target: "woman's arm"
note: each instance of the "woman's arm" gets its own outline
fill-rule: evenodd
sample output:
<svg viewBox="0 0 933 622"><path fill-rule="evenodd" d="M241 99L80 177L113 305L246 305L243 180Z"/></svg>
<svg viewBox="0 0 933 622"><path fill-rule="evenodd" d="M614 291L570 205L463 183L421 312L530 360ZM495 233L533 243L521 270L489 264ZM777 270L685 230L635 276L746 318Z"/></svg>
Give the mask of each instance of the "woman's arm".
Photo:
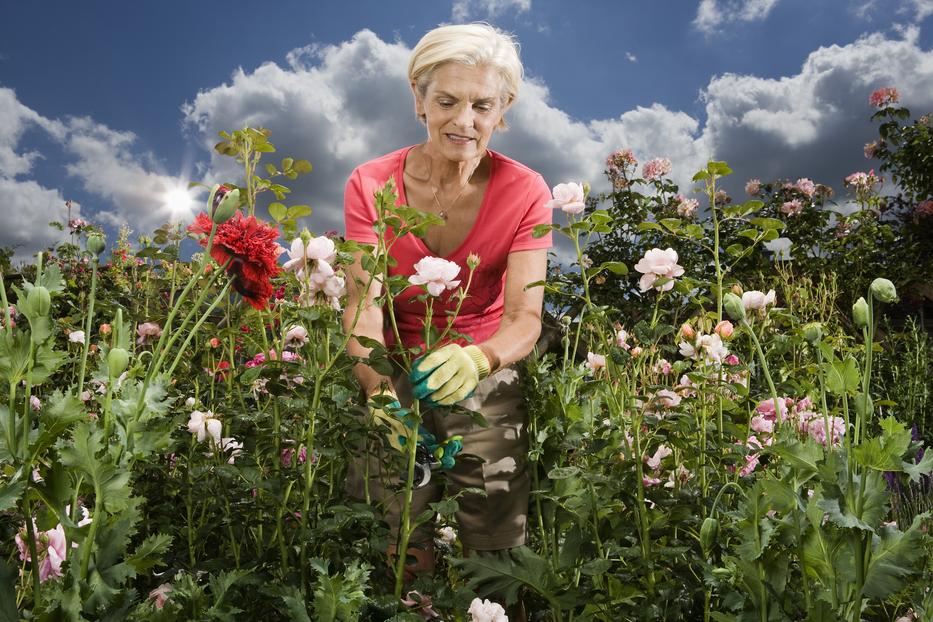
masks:
<svg viewBox="0 0 933 622"><path fill-rule="evenodd" d="M362 258L365 251L359 251L354 254L354 263L348 268L347 304L343 314L343 328L354 336L368 337L384 344L383 327L383 310L374 302L381 292L381 283L374 277L367 291L366 286L372 277L362 267ZM391 379L380 374L364 363L359 363L352 369L366 395L371 395L383 385L393 390ZM372 349L365 347L355 339L351 338L347 348L349 355L367 359ZM355 326L353 324L358 309L360 309L360 314Z"/></svg>
<svg viewBox="0 0 933 622"><path fill-rule="evenodd" d="M546 278L547 256L547 248L511 252L508 257L504 298L504 312L499 328L494 335L481 344L477 344L490 363L490 373L524 358L531 351L540 335L544 287L525 288L528 283L542 281Z"/></svg>

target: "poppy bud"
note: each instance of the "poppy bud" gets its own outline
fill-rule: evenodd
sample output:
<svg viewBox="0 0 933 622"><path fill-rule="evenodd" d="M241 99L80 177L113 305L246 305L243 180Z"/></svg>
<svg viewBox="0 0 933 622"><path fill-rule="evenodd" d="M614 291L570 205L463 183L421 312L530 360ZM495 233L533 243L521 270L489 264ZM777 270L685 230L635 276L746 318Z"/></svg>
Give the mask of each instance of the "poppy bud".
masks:
<svg viewBox="0 0 933 622"><path fill-rule="evenodd" d="M868 326L868 322L869 310L868 305L864 297L860 297L853 305L852 312L853 319L857 327L863 328Z"/></svg>
<svg viewBox="0 0 933 622"><path fill-rule="evenodd" d="M712 517L707 517L702 524L700 532L700 542L704 555L708 557L718 537L719 525L719 520Z"/></svg>
<svg viewBox="0 0 933 622"><path fill-rule="evenodd" d="M870 291L873 296L879 300L886 303L893 303L898 301L898 297L895 286L893 284L890 280L882 278L875 278L870 286Z"/></svg>
<svg viewBox="0 0 933 622"><path fill-rule="evenodd" d="M822 339L823 333L823 328L821 323L817 322L812 322L805 325L802 330L804 338L811 344L816 344Z"/></svg>
<svg viewBox="0 0 933 622"><path fill-rule="evenodd" d="M51 303L50 294L47 288L43 286L35 286L29 290L26 300L26 308L35 316L45 316L49 314Z"/></svg>
<svg viewBox="0 0 933 622"><path fill-rule="evenodd" d="M732 292L726 292L723 297L723 307L732 319L738 322L741 322L745 320L745 309L741 298Z"/></svg>
<svg viewBox="0 0 933 622"><path fill-rule="evenodd" d="M129 356L127 350L123 348L111 348L108 354L108 368L110 377L115 378L119 377L127 368L129 360Z"/></svg>
<svg viewBox="0 0 933 622"><path fill-rule="evenodd" d="M86 244L87 250L96 256L99 256L104 250L106 245L104 237L98 234L88 236Z"/></svg>
<svg viewBox="0 0 933 622"><path fill-rule="evenodd" d="M215 185L212 189L208 199L208 206L212 221L217 224L222 224L231 218L239 205L239 189L230 190L226 185Z"/></svg>

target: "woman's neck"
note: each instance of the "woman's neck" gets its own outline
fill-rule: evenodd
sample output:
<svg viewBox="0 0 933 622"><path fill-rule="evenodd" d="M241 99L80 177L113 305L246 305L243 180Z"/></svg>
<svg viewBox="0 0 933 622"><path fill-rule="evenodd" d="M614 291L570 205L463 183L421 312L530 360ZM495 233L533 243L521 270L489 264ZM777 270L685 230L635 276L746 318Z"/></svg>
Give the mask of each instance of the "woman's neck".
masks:
<svg viewBox="0 0 933 622"><path fill-rule="evenodd" d="M464 188L470 181L482 162L483 156L468 160L460 161L451 160L436 152L431 146L430 142L426 142L419 149L422 163L416 176L425 178L428 184L439 189L458 188Z"/></svg>

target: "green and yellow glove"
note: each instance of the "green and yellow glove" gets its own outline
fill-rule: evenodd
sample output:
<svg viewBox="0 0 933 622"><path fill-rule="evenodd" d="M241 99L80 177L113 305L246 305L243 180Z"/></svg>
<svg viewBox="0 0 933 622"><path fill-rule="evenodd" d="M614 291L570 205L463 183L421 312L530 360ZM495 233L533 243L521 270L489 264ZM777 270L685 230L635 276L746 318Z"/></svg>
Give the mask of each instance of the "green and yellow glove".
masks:
<svg viewBox="0 0 933 622"><path fill-rule="evenodd" d="M405 424L389 411L402 408L395 393L388 389L381 389L369 396L369 411L375 421L389 428L387 438L391 447L401 452L405 451L403 447L412 431L407 428Z"/></svg>
<svg viewBox="0 0 933 622"><path fill-rule="evenodd" d="M490 364L483 352L475 344L464 347L450 343L427 356L414 361L410 375L414 396L419 399L426 399L433 404L450 405L462 401L472 394L479 381L488 376L490 372Z"/></svg>

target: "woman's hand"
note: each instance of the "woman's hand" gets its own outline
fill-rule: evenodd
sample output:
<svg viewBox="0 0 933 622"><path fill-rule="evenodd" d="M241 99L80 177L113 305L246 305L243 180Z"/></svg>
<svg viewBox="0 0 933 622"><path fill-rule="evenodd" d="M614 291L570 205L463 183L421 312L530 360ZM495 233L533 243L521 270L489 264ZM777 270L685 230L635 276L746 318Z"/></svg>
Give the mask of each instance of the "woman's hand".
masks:
<svg viewBox="0 0 933 622"><path fill-rule="evenodd" d="M462 347L456 344L448 344L427 356L417 360L413 365L410 375L414 396L419 399L427 399L436 404L443 405L451 405L469 397L481 379L489 375L490 367L488 359L476 345Z"/></svg>

